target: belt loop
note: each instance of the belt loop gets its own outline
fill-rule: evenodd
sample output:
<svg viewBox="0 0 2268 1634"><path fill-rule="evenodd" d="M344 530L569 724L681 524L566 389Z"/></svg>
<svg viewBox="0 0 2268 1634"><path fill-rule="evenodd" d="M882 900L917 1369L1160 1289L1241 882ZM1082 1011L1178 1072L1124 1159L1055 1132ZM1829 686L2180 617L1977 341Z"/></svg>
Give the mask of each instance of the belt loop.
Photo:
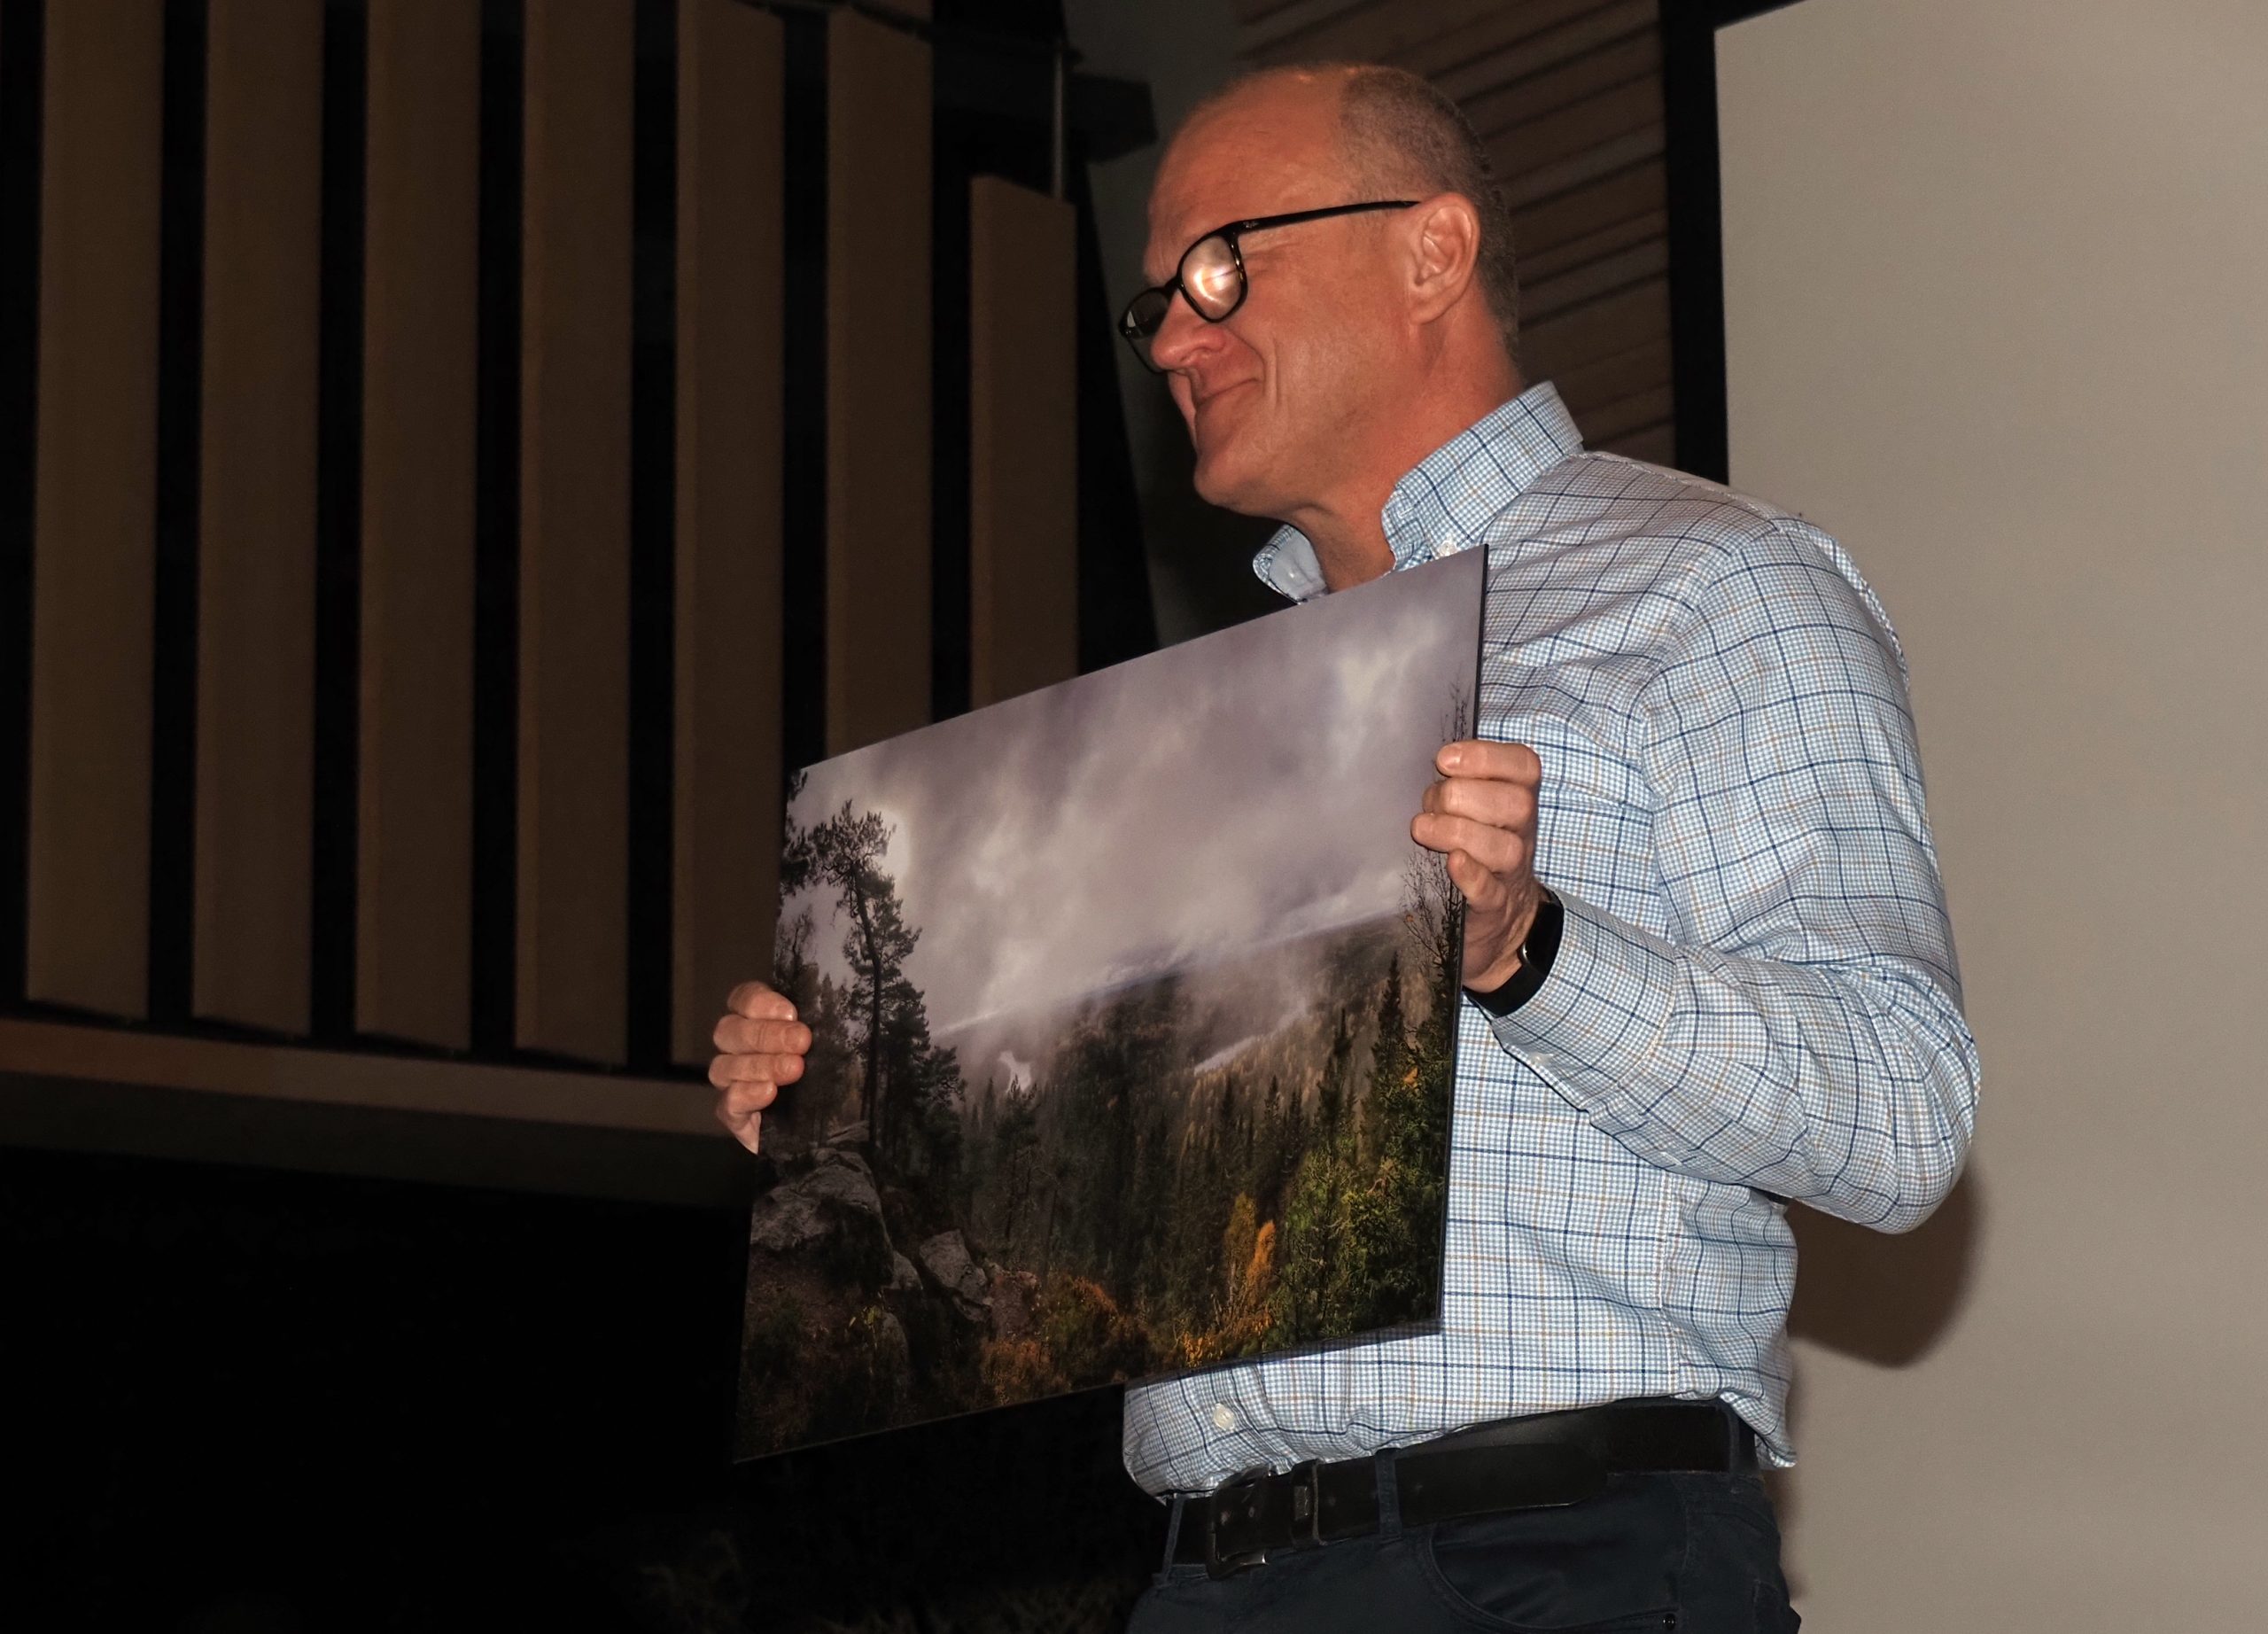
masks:
<svg viewBox="0 0 2268 1634"><path fill-rule="evenodd" d="M1378 1534L1382 1540L1400 1536L1402 1524L1394 1464L1397 1450L1389 1447L1380 1449L1373 1456L1374 1476L1376 1484L1379 1524Z"/></svg>
<svg viewBox="0 0 2268 1634"><path fill-rule="evenodd" d="M1187 1499L1180 1494L1175 1494L1169 1500L1169 1521L1164 1547L1164 1567L1169 1570L1176 1562L1176 1555Z"/></svg>

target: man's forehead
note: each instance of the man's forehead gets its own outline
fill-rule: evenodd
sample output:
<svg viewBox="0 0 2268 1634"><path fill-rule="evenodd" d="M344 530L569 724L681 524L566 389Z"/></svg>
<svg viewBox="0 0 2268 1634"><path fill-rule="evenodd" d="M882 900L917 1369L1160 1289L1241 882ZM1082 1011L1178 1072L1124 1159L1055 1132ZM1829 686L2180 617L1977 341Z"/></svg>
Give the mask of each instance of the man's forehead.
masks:
<svg viewBox="0 0 2268 1634"><path fill-rule="evenodd" d="M1169 263L1192 238L1229 221L1337 203L1346 167L1339 136L1335 91L1324 87L1299 85L1244 95L1231 104L1201 114L1177 135L1160 168L1150 198L1148 261Z"/></svg>

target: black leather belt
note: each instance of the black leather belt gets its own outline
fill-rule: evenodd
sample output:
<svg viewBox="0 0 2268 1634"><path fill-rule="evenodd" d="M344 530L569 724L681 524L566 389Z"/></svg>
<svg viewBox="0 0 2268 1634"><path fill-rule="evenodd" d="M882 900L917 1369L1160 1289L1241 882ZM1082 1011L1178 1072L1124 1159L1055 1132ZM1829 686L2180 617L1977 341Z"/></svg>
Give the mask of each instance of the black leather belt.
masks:
<svg viewBox="0 0 2268 1634"><path fill-rule="evenodd" d="M1722 1402L1689 1402L1664 1397L1628 1400L1596 1407L1503 1420L1391 1453L1402 1523L1410 1527L1520 1509L1571 1505L1599 1495L1615 1474L1679 1471L1743 1472L1757 1468L1755 1433ZM1376 1459L1361 1458L1328 1463L1309 1460L1283 1474L1255 1471L1233 1478L1209 1496L1184 1499L1172 1557L1176 1564L1203 1564L1218 1577L1279 1554L1373 1532L1379 1527Z"/></svg>

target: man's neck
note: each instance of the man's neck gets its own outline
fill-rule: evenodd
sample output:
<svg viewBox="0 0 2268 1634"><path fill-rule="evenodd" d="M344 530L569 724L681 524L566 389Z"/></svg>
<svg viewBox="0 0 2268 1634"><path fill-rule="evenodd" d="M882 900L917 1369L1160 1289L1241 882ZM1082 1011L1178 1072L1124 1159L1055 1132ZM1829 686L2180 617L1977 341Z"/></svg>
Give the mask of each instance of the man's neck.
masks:
<svg viewBox="0 0 2268 1634"><path fill-rule="evenodd" d="M1396 485L1424 460L1525 389L1518 374L1507 368L1438 405L1434 413L1395 425L1388 455L1366 479L1350 482L1333 501L1309 506L1283 518L1309 541L1328 589L1337 592L1382 576L1394 567L1396 556L1384 530L1383 511Z"/></svg>
<svg viewBox="0 0 2268 1634"><path fill-rule="evenodd" d="M1293 523L1309 541L1328 589L1337 592L1382 576L1394 567L1395 557L1382 525L1383 500L1378 506L1344 519L1328 514Z"/></svg>

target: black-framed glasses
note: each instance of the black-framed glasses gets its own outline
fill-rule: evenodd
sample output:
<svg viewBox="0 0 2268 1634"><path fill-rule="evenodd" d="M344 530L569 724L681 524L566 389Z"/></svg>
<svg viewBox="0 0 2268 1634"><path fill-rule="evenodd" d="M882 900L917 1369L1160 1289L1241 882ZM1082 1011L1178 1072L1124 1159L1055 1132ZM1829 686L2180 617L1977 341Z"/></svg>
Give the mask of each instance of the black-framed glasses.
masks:
<svg viewBox="0 0 2268 1634"><path fill-rule="evenodd" d="M1198 315L1210 323L1222 323L1239 308L1248 293L1248 282L1240 251L1240 237L1255 231L1353 214L1413 207L1418 200L1381 200L1349 204L1242 220L1213 230L1192 243L1180 257L1173 280L1138 292L1129 303L1119 319L1119 332L1153 374L1165 372L1152 358L1151 344L1167 317L1174 295L1180 293Z"/></svg>

